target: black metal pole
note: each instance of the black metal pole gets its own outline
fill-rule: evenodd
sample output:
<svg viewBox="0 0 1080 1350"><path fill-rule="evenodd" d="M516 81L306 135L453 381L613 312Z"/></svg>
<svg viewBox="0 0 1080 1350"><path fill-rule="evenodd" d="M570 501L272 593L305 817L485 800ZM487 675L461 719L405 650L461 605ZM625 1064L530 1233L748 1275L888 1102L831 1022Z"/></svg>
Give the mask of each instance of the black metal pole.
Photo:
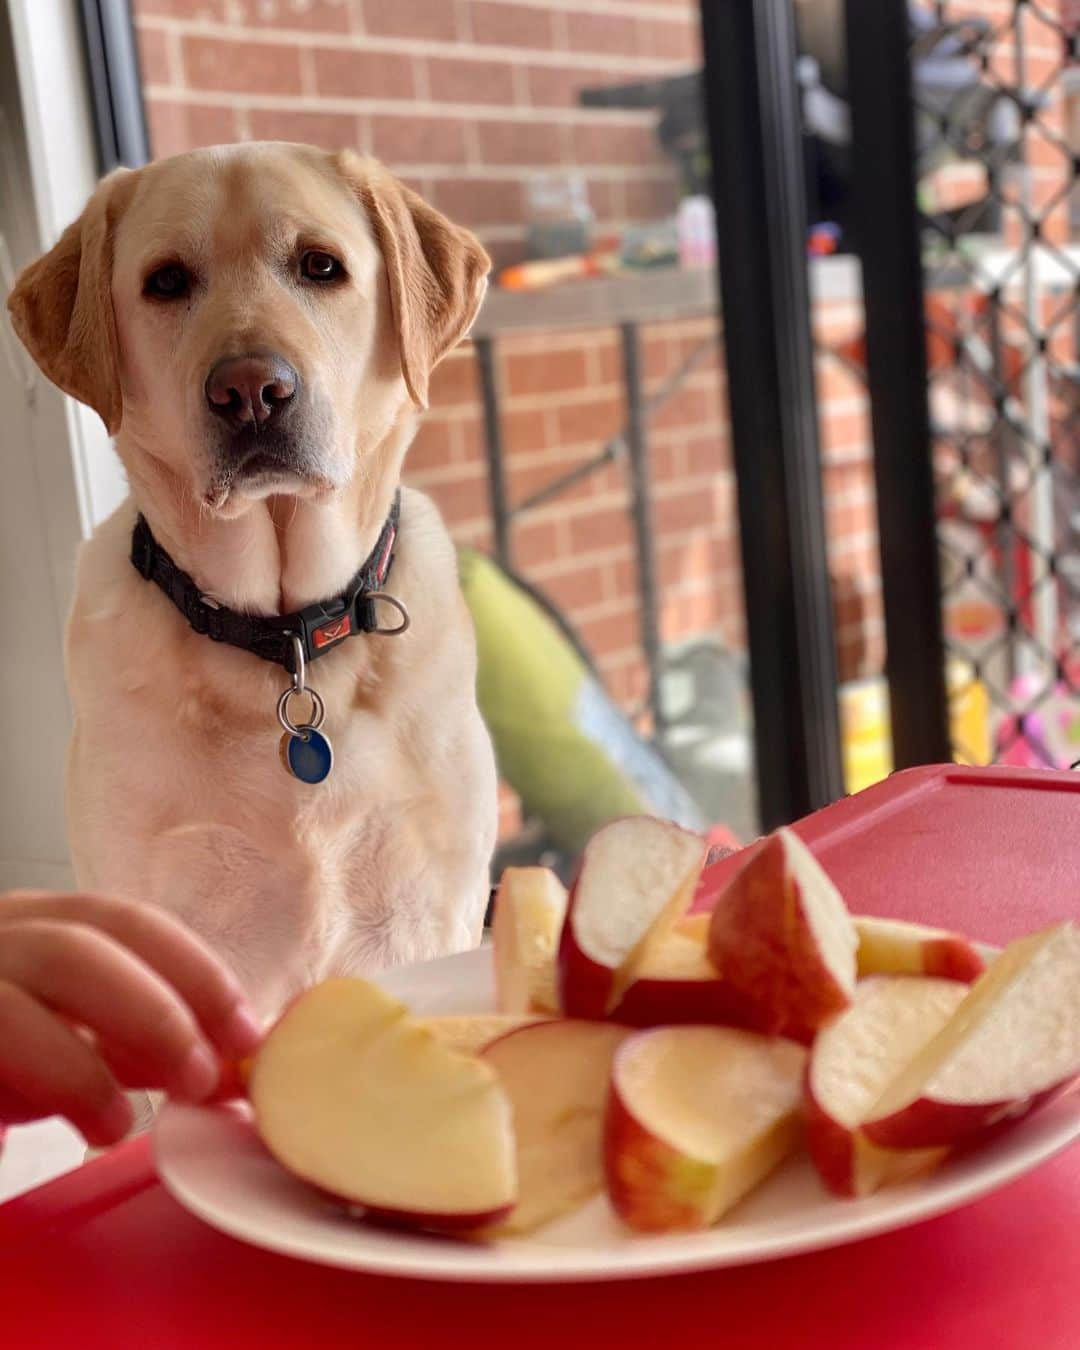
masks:
<svg viewBox="0 0 1080 1350"><path fill-rule="evenodd" d="M80 11L89 80L94 106L95 132L100 170L105 174L118 166L139 167L149 160L150 149L133 19L129 3L124 0L80 0Z"/></svg>
<svg viewBox="0 0 1080 1350"><path fill-rule="evenodd" d="M631 505L637 557L641 634L649 681L649 702L654 724L654 735L660 737L664 728L660 683L660 651L654 542L651 522L647 433L642 400L640 346L638 329L635 323L624 323L620 327L627 418L626 433L631 489Z"/></svg>
<svg viewBox="0 0 1080 1350"><path fill-rule="evenodd" d="M951 759L928 401L922 261L916 191L915 134L910 67L907 0L846 0L848 85L852 112L853 207L862 264L869 390L870 394L894 761L897 768Z"/></svg>
<svg viewBox="0 0 1080 1350"><path fill-rule="evenodd" d="M773 0L702 0L706 109L711 143L717 216L721 291L753 697L759 804L762 828L770 830L843 795L833 617L827 563L806 265L804 168L791 5Z"/></svg>
<svg viewBox="0 0 1080 1350"><path fill-rule="evenodd" d="M510 510L508 502L503 457L503 441L497 370L493 338L479 337L473 340L480 373L490 500L494 535L495 555L501 566L508 569L513 565L510 539Z"/></svg>

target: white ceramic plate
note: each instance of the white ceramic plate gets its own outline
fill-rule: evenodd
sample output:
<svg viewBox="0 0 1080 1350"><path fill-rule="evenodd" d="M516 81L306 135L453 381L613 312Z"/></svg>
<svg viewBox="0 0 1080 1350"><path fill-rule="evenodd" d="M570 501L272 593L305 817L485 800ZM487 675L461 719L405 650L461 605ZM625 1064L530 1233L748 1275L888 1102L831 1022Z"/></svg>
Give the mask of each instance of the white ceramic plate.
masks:
<svg viewBox="0 0 1080 1350"><path fill-rule="evenodd" d="M805 1158L794 1159L710 1231L689 1235L646 1237L627 1232L602 1198L533 1235L484 1245L370 1228L284 1172L262 1148L242 1111L167 1105L156 1128L157 1165L163 1184L181 1204L215 1228L260 1247L330 1265L390 1275L452 1280L521 1282L614 1279L743 1264L841 1244L902 1227L969 1203L1037 1166L1080 1136L1080 1095L1073 1093L978 1152L952 1162L932 1177L854 1202L830 1198ZM386 973L379 982L419 1013L481 1012L494 1006L490 949Z"/></svg>

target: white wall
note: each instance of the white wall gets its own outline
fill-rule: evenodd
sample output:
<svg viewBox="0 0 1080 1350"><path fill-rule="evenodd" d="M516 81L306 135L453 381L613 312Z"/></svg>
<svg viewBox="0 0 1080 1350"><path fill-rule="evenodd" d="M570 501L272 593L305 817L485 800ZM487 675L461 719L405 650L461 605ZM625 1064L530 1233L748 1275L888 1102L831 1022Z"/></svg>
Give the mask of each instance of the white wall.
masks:
<svg viewBox="0 0 1080 1350"><path fill-rule="evenodd" d="M52 388L35 370L12 335L5 312L0 340L0 644L0 890L17 885L66 885L70 882L63 814L63 761L71 723L62 666L62 639L78 542L125 492L118 465L99 419ZM0 227L14 271L54 241L82 207L97 176L75 3L64 0L7 0L0 17ZM11 278L0 271L5 296Z"/></svg>

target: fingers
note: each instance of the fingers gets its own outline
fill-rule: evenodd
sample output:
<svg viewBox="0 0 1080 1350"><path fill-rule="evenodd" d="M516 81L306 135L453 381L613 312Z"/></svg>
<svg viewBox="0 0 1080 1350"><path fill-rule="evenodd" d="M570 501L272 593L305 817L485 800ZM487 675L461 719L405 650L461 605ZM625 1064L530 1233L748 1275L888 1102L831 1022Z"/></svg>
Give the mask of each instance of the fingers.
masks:
<svg viewBox="0 0 1080 1350"><path fill-rule="evenodd" d="M155 906L83 894L18 893L0 899L0 932L7 923L36 919L72 921L96 928L129 949L173 987L192 1012L210 1041L227 1057L249 1052L261 1039L261 1026L248 1008L239 983L202 942L179 921Z"/></svg>
<svg viewBox="0 0 1080 1350"><path fill-rule="evenodd" d="M200 1101L216 1088L219 1078L218 1060L187 1007L171 986L132 953L101 932L78 923L40 918L5 922L0 929L0 978L64 1016L89 1028L101 1043L115 1048L125 1064L126 1076L141 1079L141 1086L162 1087L185 1100ZM93 1057L93 1051L83 1043L81 1049ZM110 1083L115 1082L102 1064ZM5 1026L5 1040L12 1036Z"/></svg>
<svg viewBox="0 0 1080 1350"><path fill-rule="evenodd" d="M0 1038L0 1080L13 1100L27 1108L24 1117L63 1114L93 1144L101 1146L115 1143L126 1134L132 1123L132 1112L127 1099L100 1057L65 1025L22 988L0 979L0 1024L5 1032Z"/></svg>

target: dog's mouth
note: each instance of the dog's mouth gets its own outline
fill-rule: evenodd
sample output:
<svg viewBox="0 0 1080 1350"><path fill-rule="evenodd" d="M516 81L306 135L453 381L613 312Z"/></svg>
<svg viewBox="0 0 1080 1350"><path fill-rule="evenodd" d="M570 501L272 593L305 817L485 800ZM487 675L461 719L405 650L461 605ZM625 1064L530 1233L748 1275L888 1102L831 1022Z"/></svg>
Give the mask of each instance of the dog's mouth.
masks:
<svg viewBox="0 0 1080 1350"><path fill-rule="evenodd" d="M276 431L250 431L245 429L232 437L217 451L215 472L204 496L205 505L213 509L221 510L232 497L256 498L280 492L308 496L325 491L331 486L316 454L298 444L293 437Z"/></svg>

